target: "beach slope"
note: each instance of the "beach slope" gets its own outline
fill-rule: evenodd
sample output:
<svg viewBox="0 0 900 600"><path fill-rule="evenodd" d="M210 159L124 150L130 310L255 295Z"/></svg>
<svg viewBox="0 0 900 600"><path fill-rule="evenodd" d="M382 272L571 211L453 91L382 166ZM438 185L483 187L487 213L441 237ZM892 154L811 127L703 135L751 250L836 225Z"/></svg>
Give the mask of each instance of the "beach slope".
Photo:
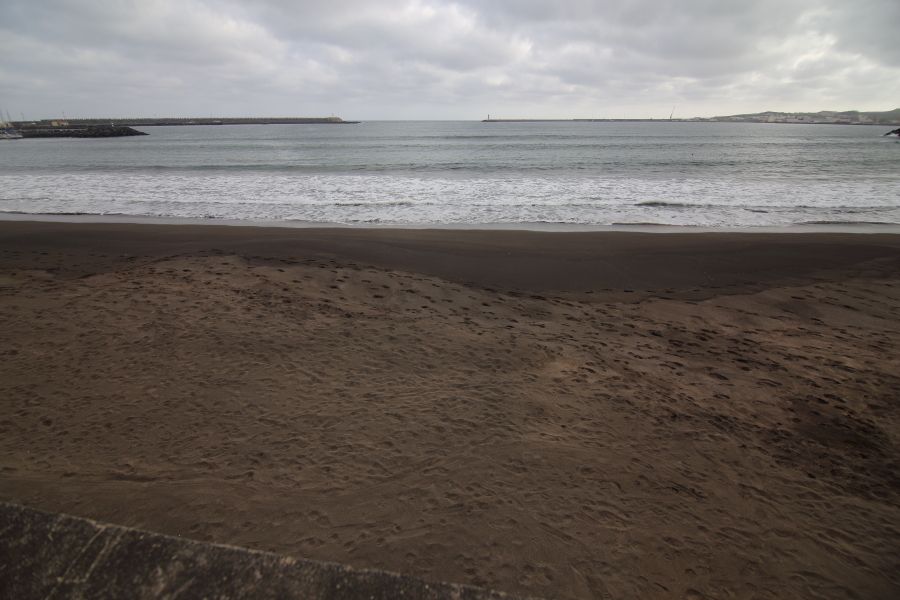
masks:
<svg viewBox="0 0 900 600"><path fill-rule="evenodd" d="M609 598L894 598L900 588L900 341L900 236L835 234L668 234L418 230L272 229L248 227L0 222L0 500L169 534L543 597Z"/></svg>

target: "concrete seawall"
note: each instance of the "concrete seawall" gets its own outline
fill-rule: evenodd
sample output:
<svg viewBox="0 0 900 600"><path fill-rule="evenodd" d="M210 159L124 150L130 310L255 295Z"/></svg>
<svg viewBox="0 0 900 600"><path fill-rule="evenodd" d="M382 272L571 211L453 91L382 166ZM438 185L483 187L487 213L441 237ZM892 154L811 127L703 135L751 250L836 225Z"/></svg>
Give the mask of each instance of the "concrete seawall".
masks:
<svg viewBox="0 0 900 600"><path fill-rule="evenodd" d="M429 583L403 575L379 571L354 569L337 564L312 561L234 547L176 538L60 514L47 513L8 503L0 503L0 597L21 600L91 598L220 598L358 600L367 599L486 600L513 599L518 597L474 587L444 583Z"/></svg>

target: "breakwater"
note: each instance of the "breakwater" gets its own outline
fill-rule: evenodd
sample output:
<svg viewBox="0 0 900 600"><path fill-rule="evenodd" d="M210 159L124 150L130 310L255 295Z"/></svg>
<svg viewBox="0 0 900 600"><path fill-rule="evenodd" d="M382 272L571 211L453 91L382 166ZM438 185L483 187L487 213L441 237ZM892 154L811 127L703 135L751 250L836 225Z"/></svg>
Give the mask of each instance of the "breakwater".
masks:
<svg viewBox="0 0 900 600"><path fill-rule="evenodd" d="M261 125L276 124L332 124L337 125L356 124L360 121L346 121L338 117L325 117L321 118L303 117L219 117L189 118L174 117L150 118L139 117L135 118L99 118L85 119L47 120L13 123L17 128L34 127L47 128L63 126L77 128L82 127L105 126L129 127L166 126L217 125L236 125L257 124Z"/></svg>
<svg viewBox="0 0 900 600"><path fill-rule="evenodd" d="M31 125L21 126L18 130L24 138L99 138L141 136L149 134L134 129L128 126L110 125L102 125L80 126L70 124L66 126L37 126Z"/></svg>
<svg viewBox="0 0 900 600"><path fill-rule="evenodd" d="M626 123L645 122L681 122L685 120L681 119L663 119L641 118L627 119L629 118L585 118L563 119L520 118L487 118L480 121L484 123L554 123L573 122L577 123L584 122L603 122L618 123L622 122Z"/></svg>

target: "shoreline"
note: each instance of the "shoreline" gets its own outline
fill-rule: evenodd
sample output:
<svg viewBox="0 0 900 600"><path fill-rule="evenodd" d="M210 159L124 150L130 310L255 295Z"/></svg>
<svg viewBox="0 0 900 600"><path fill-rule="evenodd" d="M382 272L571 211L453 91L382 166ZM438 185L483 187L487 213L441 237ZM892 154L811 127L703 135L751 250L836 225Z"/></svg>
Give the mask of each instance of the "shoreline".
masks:
<svg viewBox="0 0 900 600"><path fill-rule="evenodd" d="M0 221L30 222L87 223L178 225L196 225L298 229L306 228L443 230L564 232L624 232L647 233L788 233L825 233L900 234L900 223L849 222L827 222L737 227L718 227L691 225L675 225L650 223L590 224L531 222L506 223L346 223L287 220L262 220L121 215L0 212Z"/></svg>
<svg viewBox="0 0 900 600"><path fill-rule="evenodd" d="M681 231L581 231L359 227L272 227L243 224L236 226L208 223L157 223L0 220L0 248L31 248L33 253L52 248L69 256L80 255L87 266L91 255L113 247L118 254L160 260L174 253L227 253L272 263L303 255L359 262L385 269L413 272L464 284L528 291L550 291L583 297L596 293L619 297L624 289L629 294L650 295L664 291L700 294L727 289L744 291L781 283L808 280L816 274L859 268L859 264L900 258L900 235L892 233L800 232L732 232L710 231L688 235Z"/></svg>

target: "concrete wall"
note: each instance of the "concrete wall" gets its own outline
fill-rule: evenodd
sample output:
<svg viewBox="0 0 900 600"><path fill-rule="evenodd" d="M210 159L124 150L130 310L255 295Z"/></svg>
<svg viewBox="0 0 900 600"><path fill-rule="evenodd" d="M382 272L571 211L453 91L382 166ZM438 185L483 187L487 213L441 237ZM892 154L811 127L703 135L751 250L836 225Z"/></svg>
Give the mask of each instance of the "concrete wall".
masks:
<svg viewBox="0 0 900 600"><path fill-rule="evenodd" d="M316 562L228 546L186 540L64 515L47 513L12 504L0 503L0 598L23 600L133 598L219 598L361 600L416 598L427 599L482 600L514 597L497 592L453 584L431 584L406 576L378 571L352 569L337 564Z"/></svg>

